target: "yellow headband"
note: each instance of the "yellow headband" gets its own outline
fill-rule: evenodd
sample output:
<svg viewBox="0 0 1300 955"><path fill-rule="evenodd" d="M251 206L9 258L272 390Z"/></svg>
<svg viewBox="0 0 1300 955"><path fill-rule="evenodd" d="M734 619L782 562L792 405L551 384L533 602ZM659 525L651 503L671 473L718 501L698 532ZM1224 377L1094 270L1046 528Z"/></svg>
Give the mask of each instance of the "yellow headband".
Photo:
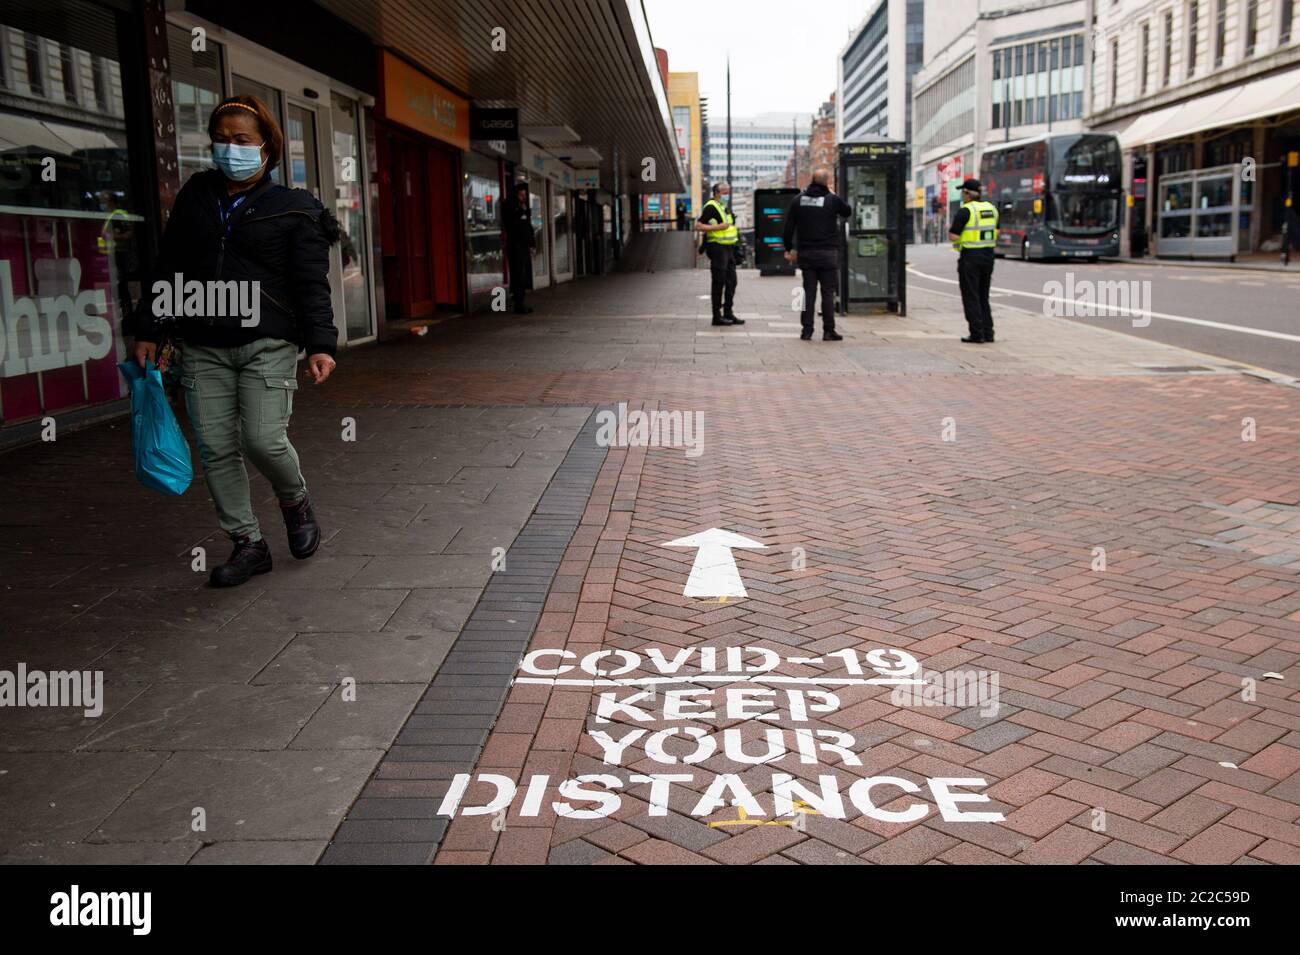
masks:
<svg viewBox="0 0 1300 955"><path fill-rule="evenodd" d="M229 108L240 108L245 109L257 115L257 110L254 108L246 104L238 102L228 102L218 107L218 112L223 111Z"/></svg>

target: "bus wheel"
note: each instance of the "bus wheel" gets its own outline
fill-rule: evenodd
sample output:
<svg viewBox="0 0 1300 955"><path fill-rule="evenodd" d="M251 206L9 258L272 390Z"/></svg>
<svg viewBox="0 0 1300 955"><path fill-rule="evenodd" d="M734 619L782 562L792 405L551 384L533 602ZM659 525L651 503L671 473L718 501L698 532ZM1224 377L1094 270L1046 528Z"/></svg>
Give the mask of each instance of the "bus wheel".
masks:
<svg viewBox="0 0 1300 955"><path fill-rule="evenodd" d="M1029 244L1027 239L1022 241L1020 255L1021 261L1029 261Z"/></svg>

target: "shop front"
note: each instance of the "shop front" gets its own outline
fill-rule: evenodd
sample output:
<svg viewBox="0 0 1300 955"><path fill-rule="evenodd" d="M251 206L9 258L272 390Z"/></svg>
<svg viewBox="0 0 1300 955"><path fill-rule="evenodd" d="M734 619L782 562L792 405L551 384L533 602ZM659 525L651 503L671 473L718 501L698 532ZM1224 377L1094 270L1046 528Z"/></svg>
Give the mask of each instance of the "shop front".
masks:
<svg viewBox="0 0 1300 955"><path fill-rule="evenodd" d="M123 410L124 386L115 364L124 358L123 322L139 293L140 271L147 249L145 222L150 213L148 121L139 105L145 100L142 80L131 67L142 57L139 22L114 7L85 0L53 0L41 6L0 2L0 180L0 426L0 445L51 435L50 421L87 421Z"/></svg>
<svg viewBox="0 0 1300 955"><path fill-rule="evenodd" d="M529 184L533 226L538 239L534 252L534 288L540 288L570 280L574 277L573 223L573 193L576 183L576 174L573 168L531 143L524 140L521 144L520 174Z"/></svg>
<svg viewBox="0 0 1300 955"><path fill-rule="evenodd" d="M331 249L330 279L340 346L373 340L376 334L375 260L372 239L373 196L370 187L374 164L367 116L374 98L331 77L281 55L215 23L188 12L169 13L166 28L175 116L175 135L180 181L212 166L206 123L213 107L228 95L254 95L266 102L284 130L284 158L272 175L284 186L309 190L335 213L342 230L342 240Z"/></svg>
<svg viewBox="0 0 1300 955"><path fill-rule="evenodd" d="M467 251L462 231L462 194L467 182L462 171L462 155L469 147L469 101L386 50L380 52L380 98L376 108L376 134L381 212L380 221L387 322L427 319L438 312L460 312L466 310L463 257ZM472 176L490 180L476 163Z"/></svg>
<svg viewBox="0 0 1300 955"><path fill-rule="evenodd" d="M1294 193L1294 156L1300 149L1300 69L1292 69L1228 87L1163 109L1146 111L1128 122L1109 124L1124 149L1124 170L1132 217L1120 252L1124 255L1140 255L1149 250L1159 257L1228 259L1280 250L1293 214L1287 198Z"/></svg>

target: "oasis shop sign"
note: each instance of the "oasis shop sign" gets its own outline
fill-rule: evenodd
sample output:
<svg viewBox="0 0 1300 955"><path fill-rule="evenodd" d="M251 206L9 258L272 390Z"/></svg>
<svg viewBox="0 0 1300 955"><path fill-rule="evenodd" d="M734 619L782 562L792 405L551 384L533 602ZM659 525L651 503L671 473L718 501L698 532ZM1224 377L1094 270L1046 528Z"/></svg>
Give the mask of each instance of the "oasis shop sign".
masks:
<svg viewBox="0 0 1300 955"><path fill-rule="evenodd" d="M381 52L381 93L380 112L382 117L465 150L470 147L470 115L469 102L418 70L386 51Z"/></svg>
<svg viewBox="0 0 1300 955"><path fill-rule="evenodd" d="M518 109L513 108L491 108L470 106L470 136L473 141L516 141L519 137Z"/></svg>

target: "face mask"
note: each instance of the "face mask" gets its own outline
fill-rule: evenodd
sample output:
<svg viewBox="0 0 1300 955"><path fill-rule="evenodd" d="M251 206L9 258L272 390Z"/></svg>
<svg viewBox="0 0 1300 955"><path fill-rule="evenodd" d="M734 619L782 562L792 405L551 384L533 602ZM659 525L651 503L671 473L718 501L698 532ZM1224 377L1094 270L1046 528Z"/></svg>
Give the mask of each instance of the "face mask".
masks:
<svg viewBox="0 0 1300 955"><path fill-rule="evenodd" d="M214 161L219 170L228 178L234 181L246 181L262 168L261 146L215 143L212 147Z"/></svg>

